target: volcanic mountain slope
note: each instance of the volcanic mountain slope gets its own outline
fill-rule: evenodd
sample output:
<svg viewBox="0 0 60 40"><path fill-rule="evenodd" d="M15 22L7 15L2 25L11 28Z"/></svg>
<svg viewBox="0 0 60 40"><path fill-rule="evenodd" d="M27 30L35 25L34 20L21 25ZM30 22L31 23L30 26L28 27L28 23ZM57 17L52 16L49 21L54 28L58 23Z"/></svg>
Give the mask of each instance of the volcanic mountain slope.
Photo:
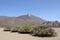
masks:
<svg viewBox="0 0 60 40"><path fill-rule="evenodd" d="M20 16L16 18L16 22L18 19L18 23L25 25L23 24L35 25L35 26L40 25L44 22L44 20L38 17L31 15L22 15L24 16Z"/></svg>
<svg viewBox="0 0 60 40"><path fill-rule="evenodd" d="M10 17L4 16L0 16L0 26L6 27L5 26L7 27L10 26L21 26L26 24L33 25L38 26L36 25L41 25L44 21L44 20L38 17L31 15L27 14L29 15L24 15L16 17Z"/></svg>
<svg viewBox="0 0 60 40"><path fill-rule="evenodd" d="M60 26L60 23L56 21L55 22L47 21L44 20L38 17L28 14L29 15L24 15L16 17L10 17L4 16L0 16L0 27L7 27L11 26L9 27L16 26L22 26L27 24L30 25L37 26L41 25L46 26Z"/></svg>

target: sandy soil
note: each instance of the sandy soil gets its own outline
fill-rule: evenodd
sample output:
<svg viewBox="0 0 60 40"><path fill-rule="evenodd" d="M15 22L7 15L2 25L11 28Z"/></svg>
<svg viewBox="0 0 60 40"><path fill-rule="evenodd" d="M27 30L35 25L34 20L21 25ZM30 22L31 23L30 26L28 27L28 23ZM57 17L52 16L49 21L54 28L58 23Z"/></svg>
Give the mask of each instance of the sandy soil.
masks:
<svg viewBox="0 0 60 40"><path fill-rule="evenodd" d="M21 34L8 32L4 32L2 27L1 29L0 27L0 40L60 40L60 28L54 28L56 31L58 35L57 37L42 37L44 38L40 37L34 37L28 34Z"/></svg>

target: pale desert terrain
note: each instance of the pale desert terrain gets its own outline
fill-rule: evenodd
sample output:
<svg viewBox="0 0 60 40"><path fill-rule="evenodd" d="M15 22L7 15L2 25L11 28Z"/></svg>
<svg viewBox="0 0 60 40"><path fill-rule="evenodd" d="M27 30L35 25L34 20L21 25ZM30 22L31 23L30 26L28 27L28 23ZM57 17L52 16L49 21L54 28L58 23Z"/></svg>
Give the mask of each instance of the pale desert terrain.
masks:
<svg viewBox="0 0 60 40"><path fill-rule="evenodd" d="M34 37L29 34L21 34L8 32L4 32L2 27L1 29L0 27L0 40L60 40L60 28L54 28L56 31L58 35L57 37Z"/></svg>

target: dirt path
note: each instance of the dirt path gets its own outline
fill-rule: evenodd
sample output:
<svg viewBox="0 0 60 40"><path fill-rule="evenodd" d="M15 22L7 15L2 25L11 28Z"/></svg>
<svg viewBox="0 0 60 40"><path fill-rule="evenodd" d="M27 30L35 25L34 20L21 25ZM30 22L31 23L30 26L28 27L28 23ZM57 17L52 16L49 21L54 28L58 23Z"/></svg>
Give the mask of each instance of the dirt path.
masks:
<svg viewBox="0 0 60 40"><path fill-rule="evenodd" d="M58 35L57 37L43 37L45 38L38 37L34 37L28 34L21 34L8 32L4 32L3 29L4 28L0 28L0 40L60 40L60 28L55 28L56 31Z"/></svg>

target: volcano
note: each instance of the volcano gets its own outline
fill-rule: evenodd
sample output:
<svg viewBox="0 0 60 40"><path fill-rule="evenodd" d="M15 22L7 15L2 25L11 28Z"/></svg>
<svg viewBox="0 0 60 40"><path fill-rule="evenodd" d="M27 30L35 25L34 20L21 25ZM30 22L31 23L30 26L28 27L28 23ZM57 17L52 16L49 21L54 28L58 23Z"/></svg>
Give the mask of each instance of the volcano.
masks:
<svg viewBox="0 0 60 40"><path fill-rule="evenodd" d="M57 21L47 21L43 19L30 14L26 14L28 15L24 15L16 17L12 17L4 16L0 16L0 27L9 27L16 26L20 26L18 27L28 24L28 25L39 26L49 26L56 27L60 27L60 23Z"/></svg>

